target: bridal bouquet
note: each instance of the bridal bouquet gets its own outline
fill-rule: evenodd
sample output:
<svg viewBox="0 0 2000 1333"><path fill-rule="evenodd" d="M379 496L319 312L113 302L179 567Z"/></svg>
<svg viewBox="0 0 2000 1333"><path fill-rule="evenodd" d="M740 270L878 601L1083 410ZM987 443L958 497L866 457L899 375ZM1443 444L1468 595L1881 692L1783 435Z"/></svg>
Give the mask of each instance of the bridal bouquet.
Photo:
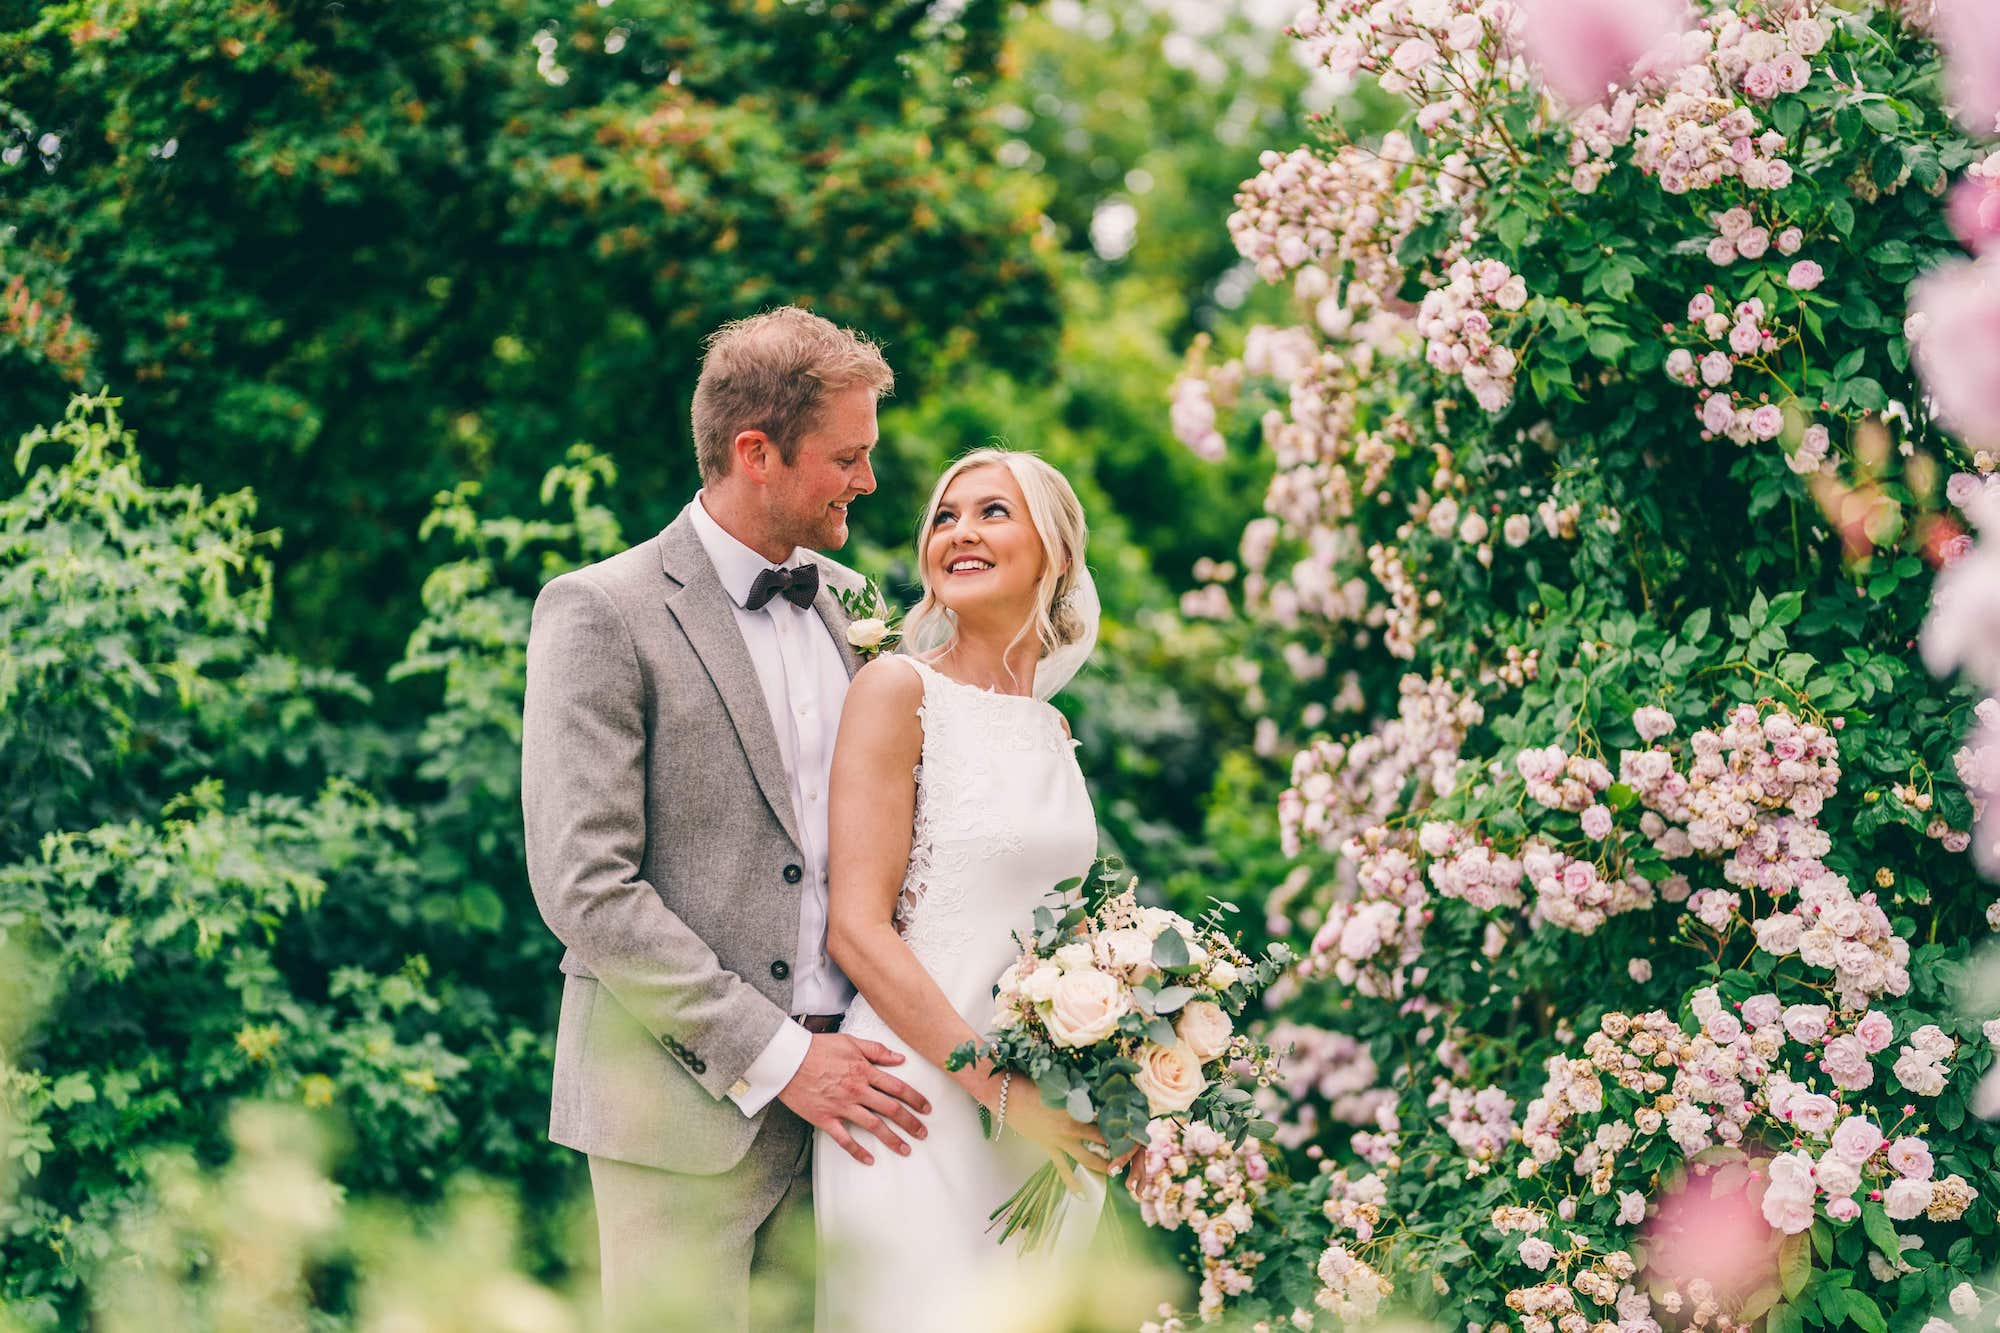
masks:
<svg viewBox="0 0 2000 1333"><path fill-rule="evenodd" d="M1220 901L1200 922L1137 901L1135 879L1119 890L1115 867L1092 876L1093 899L1078 897L1082 880L1068 881L1053 891L1059 905L1036 909L1032 936L1022 939L1022 953L998 980L992 1030L983 1041L966 1043L952 1053L947 1066L957 1070L983 1057L997 1070L1031 1082L1045 1103L1101 1130L1112 1161L1151 1140L1150 1122L1161 1116L1205 1127L1228 1142L1270 1138L1276 1127L1262 1118L1238 1078L1264 1078L1272 1067L1272 1052L1236 1030L1236 1019L1291 959L1283 944L1253 961L1221 927L1222 916L1237 909ZM1022 1230L1028 1250L1039 1248L1053 1235L1066 1195L1054 1163L1046 1165L992 1215L1002 1242Z"/></svg>

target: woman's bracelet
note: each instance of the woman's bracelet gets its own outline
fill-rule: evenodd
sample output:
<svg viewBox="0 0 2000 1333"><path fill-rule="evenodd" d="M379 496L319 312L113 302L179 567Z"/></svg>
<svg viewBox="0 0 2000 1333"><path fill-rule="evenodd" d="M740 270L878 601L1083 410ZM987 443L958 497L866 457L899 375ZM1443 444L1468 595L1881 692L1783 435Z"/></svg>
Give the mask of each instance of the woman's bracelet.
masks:
<svg viewBox="0 0 2000 1333"><path fill-rule="evenodd" d="M1004 1129L1011 1073L1003 1072L1001 1085L992 1137L995 1141L999 1139Z"/></svg>

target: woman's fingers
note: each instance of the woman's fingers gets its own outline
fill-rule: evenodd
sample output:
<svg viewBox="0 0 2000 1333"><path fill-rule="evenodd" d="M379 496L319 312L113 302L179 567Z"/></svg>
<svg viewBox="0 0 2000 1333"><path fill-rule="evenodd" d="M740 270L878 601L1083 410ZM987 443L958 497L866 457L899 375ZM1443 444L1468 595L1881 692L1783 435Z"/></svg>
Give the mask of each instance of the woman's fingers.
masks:
<svg viewBox="0 0 2000 1333"><path fill-rule="evenodd" d="M1070 1156L1065 1151L1051 1151L1050 1157L1065 1188L1071 1194L1081 1193L1080 1185L1075 1175Z"/></svg>

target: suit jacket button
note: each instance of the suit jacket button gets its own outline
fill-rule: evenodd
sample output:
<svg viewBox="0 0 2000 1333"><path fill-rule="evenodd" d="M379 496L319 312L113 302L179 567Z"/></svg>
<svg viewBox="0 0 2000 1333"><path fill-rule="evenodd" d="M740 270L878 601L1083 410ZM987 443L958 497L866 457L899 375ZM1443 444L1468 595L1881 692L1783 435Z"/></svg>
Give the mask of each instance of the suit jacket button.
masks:
<svg viewBox="0 0 2000 1333"><path fill-rule="evenodd" d="M790 972L789 965L783 960L779 960L772 963L769 970L772 977L781 981L787 978Z"/></svg>
<svg viewBox="0 0 2000 1333"><path fill-rule="evenodd" d="M784 868L782 874L786 883L792 885L799 884L803 877L803 870L798 864L787 864Z"/></svg>

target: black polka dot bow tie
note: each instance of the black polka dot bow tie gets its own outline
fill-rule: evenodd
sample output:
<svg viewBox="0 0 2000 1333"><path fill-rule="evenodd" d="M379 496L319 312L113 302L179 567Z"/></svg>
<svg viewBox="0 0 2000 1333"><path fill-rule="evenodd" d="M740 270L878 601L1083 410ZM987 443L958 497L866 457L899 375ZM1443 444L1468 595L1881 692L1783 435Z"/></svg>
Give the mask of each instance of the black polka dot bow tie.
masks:
<svg viewBox="0 0 2000 1333"><path fill-rule="evenodd" d="M798 608L809 607L819 593L820 571L816 564L809 562L790 569L767 569L756 575L745 602L746 609L752 611L761 609L775 596L781 595Z"/></svg>

